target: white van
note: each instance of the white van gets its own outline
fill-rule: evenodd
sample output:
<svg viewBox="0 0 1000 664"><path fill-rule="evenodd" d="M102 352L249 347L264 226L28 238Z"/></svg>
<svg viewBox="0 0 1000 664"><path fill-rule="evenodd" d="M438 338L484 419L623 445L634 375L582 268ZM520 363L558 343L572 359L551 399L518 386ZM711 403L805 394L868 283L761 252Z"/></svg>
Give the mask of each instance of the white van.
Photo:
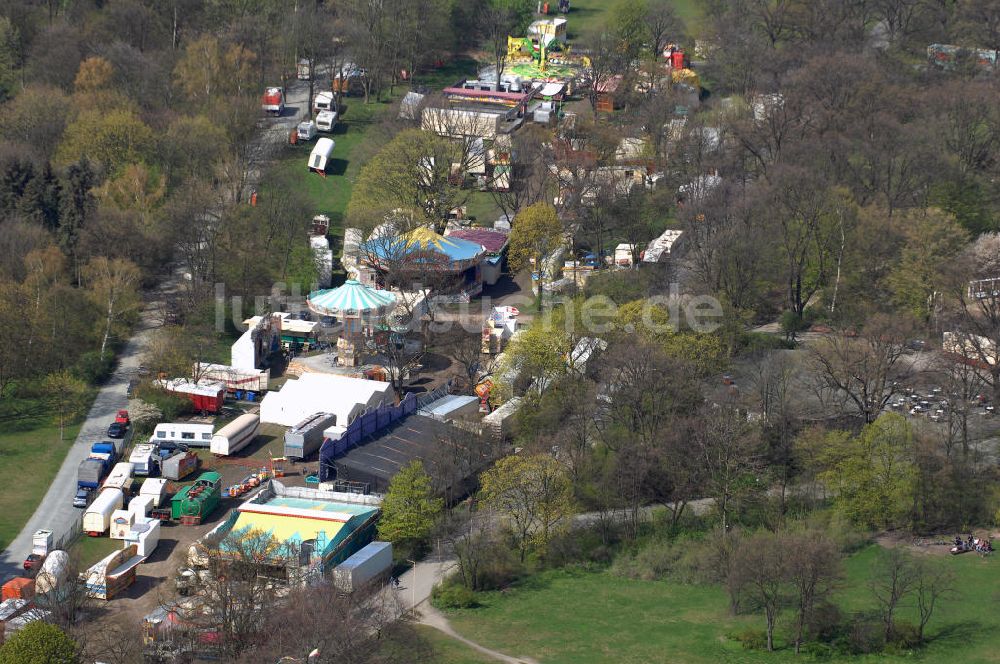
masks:
<svg viewBox="0 0 1000 664"><path fill-rule="evenodd" d="M214 428L213 424L181 423L162 423L157 425L148 443L160 445L165 442L181 443L191 447L210 447Z"/></svg>
<svg viewBox="0 0 1000 664"><path fill-rule="evenodd" d="M334 108L334 97L332 92L320 92L315 95L313 102L313 110L317 113L324 111L332 111Z"/></svg>
<svg viewBox="0 0 1000 664"><path fill-rule="evenodd" d="M316 115L315 123L317 130L323 132L332 132L338 121L338 113L334 111L321 111Z"/></svg>

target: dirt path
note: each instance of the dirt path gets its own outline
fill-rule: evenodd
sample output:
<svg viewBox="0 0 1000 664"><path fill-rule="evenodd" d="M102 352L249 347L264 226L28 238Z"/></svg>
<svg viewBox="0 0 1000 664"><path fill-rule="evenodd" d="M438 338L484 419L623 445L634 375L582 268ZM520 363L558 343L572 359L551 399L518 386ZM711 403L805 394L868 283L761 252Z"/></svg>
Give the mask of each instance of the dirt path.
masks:
<svg viewBox="0 0 1000 664"><path fill-rule="evenodd" d="M445 616L428 604L420 606L418 619L419 623L433 628L462 643L480 653L496 660L510 664L538 664L537 660L525 657L513 657L485 647L462 636L453 629Z"/></svg>

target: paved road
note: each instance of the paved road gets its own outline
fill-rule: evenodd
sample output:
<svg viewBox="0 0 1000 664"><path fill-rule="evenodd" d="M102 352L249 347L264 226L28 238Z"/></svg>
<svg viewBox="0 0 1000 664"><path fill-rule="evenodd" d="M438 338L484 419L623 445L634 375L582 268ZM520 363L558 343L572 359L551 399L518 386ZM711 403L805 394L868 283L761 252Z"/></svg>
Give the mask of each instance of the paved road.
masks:
<svg viewBox="0 0 1000 664"><path fill-rule="evenodd" d="M109 380L101 387L78 435L42 501L23 529L8 546L0 560L0 579L20 572L21 563L30 552L32 535L38 529L50 529L57 538L70 531L81 516L81 511L71 505L76 491L76 474L79 463L88 456L92 443L106 438L107 428L114 419L116 411L127 406L126 394L128 382L137 376L143 353L154 329L160 325L162 318L160 305L151 298L143 312L135 334L129 339L120 356L118 366Z"/></svg>

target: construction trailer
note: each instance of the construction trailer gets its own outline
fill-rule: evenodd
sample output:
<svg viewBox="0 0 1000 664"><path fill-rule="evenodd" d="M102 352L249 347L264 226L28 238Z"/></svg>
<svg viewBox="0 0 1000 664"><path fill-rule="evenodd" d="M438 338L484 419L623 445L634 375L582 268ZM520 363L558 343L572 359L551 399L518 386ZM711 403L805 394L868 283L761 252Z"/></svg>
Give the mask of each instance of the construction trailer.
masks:
<svg viewBox="0 0 1000 664"><path fill-rule="evenodd" d="M142 556L138 556L136 545L128 545L122 549L116 550L81 574L80 579L84 584L87 595L92 598L105 600L109 600L135 582L137 566L142 562Z"/></svg>
<svg viewBox="0 0 1000 664"><path fill-rule="evenodd" d="M199 466L199 457L194 452L186 451L179 451L161 462L161 474L163 478L174 481L178 481L182 480L197 470Z"/></svg>
<svg viewBox="0 0 1000 664"><path fill-rule="evenodd" d="M194 383L182 378L154 381L158 386L169 392L181 395L189 399L196 409L208 413L218 413L223 407L225 400L226 388L224 384L218 382L208 381Z"/></svg>
<svg viewBox="0 0 1000 664"><path fill-rule="evenodd" d="M137 554L145 559L151 555L157 546L159 541L162 523L159 519L151 518L141 518L134 524L129 532L124 539L126 546L131 545L136 546Z"/></svg>
<svg viewBox="0 0 1000 664"><path fill-rule="evenodd" d="M323 433L325 429L336 424L336 415L329 413L315 413L288 430L284 437L284 457L295 459L304 459L318 450L322 444L324 438Z"/></svg>

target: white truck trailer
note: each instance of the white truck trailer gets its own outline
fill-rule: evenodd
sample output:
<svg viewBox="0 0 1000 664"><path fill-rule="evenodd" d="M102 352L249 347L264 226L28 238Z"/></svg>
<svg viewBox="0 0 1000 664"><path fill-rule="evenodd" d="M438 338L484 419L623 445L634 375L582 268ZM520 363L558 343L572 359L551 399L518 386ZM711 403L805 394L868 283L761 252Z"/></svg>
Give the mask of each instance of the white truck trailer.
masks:
<svg viewBox="0 0 1000 664"><path fill-rule="evenodd" d="M260 416L249 413L238 417L218 431L212 438L210 445L210 450L212 454L223 456L235 454L255 439L260 427Z"/></svg>
<svg viewBox="0 0 1000 664"><path fill-rule="evenodd" d="M334 584L338 590L347 593L352 593L388 575L393 563L392 546L390 542L372 542L335 567L333 572Z"/></svg>

